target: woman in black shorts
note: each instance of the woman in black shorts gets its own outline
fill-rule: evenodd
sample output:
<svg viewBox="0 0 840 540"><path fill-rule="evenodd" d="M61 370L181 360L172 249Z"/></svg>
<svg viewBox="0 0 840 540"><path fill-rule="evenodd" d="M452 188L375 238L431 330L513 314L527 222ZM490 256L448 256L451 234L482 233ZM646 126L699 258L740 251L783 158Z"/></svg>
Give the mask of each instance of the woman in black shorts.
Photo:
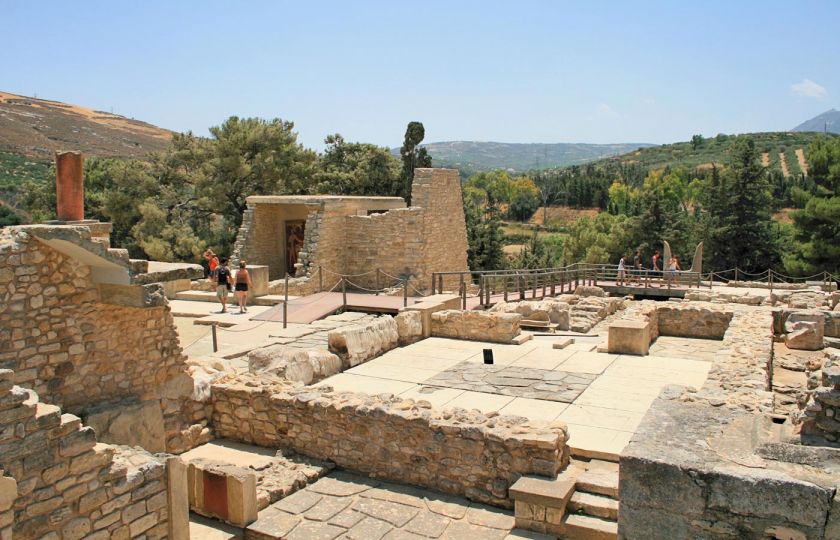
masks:
<svg viewBox="0 0 840 540"><path fill-rule="evenodd" d="M248 290L251 283L250 277L246 267L246 261L240 261L238 271L236 272L234 285L235 293L241 313L247 312L247 304Z"/></svg>

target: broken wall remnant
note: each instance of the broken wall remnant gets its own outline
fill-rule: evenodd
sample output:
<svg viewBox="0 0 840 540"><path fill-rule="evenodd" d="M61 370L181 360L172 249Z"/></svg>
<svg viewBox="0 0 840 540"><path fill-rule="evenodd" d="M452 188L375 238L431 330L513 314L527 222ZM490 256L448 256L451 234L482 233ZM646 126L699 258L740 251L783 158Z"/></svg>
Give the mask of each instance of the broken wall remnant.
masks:
<svg viewBox="0 0 840 540"><path fill-rule="evenodd" d="M443 412L432 409L428 402L405 400L395 397L336 392L328 388L265 387L251 378L213 384L214 426L218 435L228 439L274 448L290 448L310 457L334 461L338 466L384 479L425 487L504 507L512 506L506 491L521 475L532 474L552 477L569 462L565 425L529 423L522 417L494 417L458 409Z"/></svg>
<svg viewBox="0 0 840 540"><path fill-rule="evenodd" d="M23 226L0 230L0 304L0 368L14 369L15 383L38 392L47 401L85 418L90 411L107 404L116 408L128 403L155 402L163 414L166 438L176 442L192 420L182 414L192 388L186 373L186 358L182 352L172 316L159 284L134 284L127 257L122 250L114 250L92 240L87 226ZM112 442L132 442L112 439L105 435ZM185 383L174 389L178 380Z"/></svg>
<svg viewBox="0 0 840 540"><path fill-rule="evenodd" d="M437 337L503 343L511 343L514 338L520 334L520 323L522 315L515 313L509 313L462 310L445 310L431 313L431 335Z"/></svg>
<svg viewBox="0 0 840 540"><path fill-rule="evenodd" d="M347 326L329 331L328 336L328 344L329 350L340 358L345 369L361 364L398 346L399 336L397 324L393 317L385 315L363 324Z"/></svg>
<svg viewBox="0 0 840 540"><path fill-rule="evenodd" d="M80 538L85 537L126 538L144 535L149 538L179 538L170 531L170 516L177 520L187 516L172 510L168 501L167 462L140 449L112 446L97 442L92 428L82 425L79 418L71 414L62 414L61 408L41 402L35 393L13 385L15 375L9 370L0 370L0 401L4 408L0 424L0 432L5 434L0 441L0 470L15 481L16 491L10 508L13 513L11 527L14 538ZM179 520L179 525L188 532L188 524Z"/></svg>

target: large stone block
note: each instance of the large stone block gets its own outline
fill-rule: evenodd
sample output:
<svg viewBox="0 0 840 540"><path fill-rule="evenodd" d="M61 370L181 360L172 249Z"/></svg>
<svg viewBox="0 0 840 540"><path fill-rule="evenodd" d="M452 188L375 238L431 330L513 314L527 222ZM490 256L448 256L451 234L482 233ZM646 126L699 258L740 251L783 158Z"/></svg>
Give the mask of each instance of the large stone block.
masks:
<svg viewBox="0 0 840 540"><path fill-rule="evenodd" d="M825 319L822 312L815 310L793 312L789 315L785 323L785 343L787 347L791 349L810 350L818 350L823 348L825 324Z"/></svg>
<svg viewBox="0 0 840 540"><path fill-rule="evenodd" d="M257 504L256 475L252 470L223 463L199 458L190 461L188 465L188 487L190 508L199 514L220 519L237 526L244 527L256 520L258 509Z"/></svg>
<svg viewBox="0 0 840 540"><path fill-rule="evenodd" d="M397 327L399 339L399 346L405 346L417 342L423 338L422 314L418 311L403 311L394 317Z"/></svg>
<svg viewBox="0 0 840 540"><path fill-rule="evenodd" d="M620 320L610 324L608 334L608 352L613 353L622 354L647 355L649 351L650 339L649 323L647 321L627 320Z"/></svg>
<svg viewBox="0 0 840 540"><path fill-rule="evenodd" d="M86 419L86 424L94 428L98 441L129 446L139 446L151 452L166 452L166 438L164 421L160 403L154 400L144 402L110 406L89 413Z"/></svg>
<svg viewBox="0 0 840 540"><path fill-rule="evenodd" d="M190 540L189 521L189 495L187 466L181 458L172 457L166 460L167 482L167 488L166 492L169 523L169 536L171 540Z"/></svg>
<svg viewBox="0 0 840 540"><path fill-rule="evenodd" d="M334 354L322 349L302 349L280 345L273 345L251 351L248 355L249 372L256 374L270 374L292 381L296 381L309 384L333 375L341 371L341 359Z"/></svg>
<svg viewBox="0 0 840 540"><path fill-rule="evenodd" d="M433 336L460 339L506 343L510 343L520 332L520 322L523 316L513 313L502 313L478 311L446 310L431 314L431 332Z"/></svg>
<svg viewBox="0 0 840 540"><path fill-rule="evenodd" d="M398 345L399 337L397 325L393 317L383 316L369 323L345 327L330 331L328 335L328 342L329 350L340 357L345 368L360 364L394 348Z"/></svg>

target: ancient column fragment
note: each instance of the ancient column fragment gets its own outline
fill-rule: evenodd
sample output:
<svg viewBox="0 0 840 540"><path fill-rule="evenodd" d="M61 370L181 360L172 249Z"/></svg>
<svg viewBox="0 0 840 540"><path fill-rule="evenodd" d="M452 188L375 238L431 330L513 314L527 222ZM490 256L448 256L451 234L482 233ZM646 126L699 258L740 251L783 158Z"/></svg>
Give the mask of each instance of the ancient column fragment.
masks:
<svg viewBox="0 0 840 540"><path fill-rule="evenodd" d="M82 153L69 151L67 152L56 152L55 156L56 166L56 185L57 219L63 221L80 221L84 219L83 157Z"/></svg>

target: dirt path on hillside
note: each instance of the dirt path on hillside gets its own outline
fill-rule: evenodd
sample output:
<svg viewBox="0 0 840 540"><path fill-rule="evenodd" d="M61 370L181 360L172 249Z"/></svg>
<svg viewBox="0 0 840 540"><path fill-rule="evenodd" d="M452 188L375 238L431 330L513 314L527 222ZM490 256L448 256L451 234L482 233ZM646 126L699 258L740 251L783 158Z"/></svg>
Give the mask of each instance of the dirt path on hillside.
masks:
<svg viewBox="0 0 840 540"><path fill-rule="evenodd" d="M764 168L769 167L770 163L770 157L769 152L763 152L761 156L761 163Z"/></svg>
<svg viewBox="0 0 840 540"><path fill-rule="evenodd" d="M795 150L800 169L805 176L808 176L808 165L805 156L804 151L801 147Z"/></svg>
<svg viewBox="0 0 840 540"><path fill-rule="evenodd" d="M788 165L785 153L781 152L779 154L781 167L782 169L783 175L786 179L791 176Z"/></svg>

